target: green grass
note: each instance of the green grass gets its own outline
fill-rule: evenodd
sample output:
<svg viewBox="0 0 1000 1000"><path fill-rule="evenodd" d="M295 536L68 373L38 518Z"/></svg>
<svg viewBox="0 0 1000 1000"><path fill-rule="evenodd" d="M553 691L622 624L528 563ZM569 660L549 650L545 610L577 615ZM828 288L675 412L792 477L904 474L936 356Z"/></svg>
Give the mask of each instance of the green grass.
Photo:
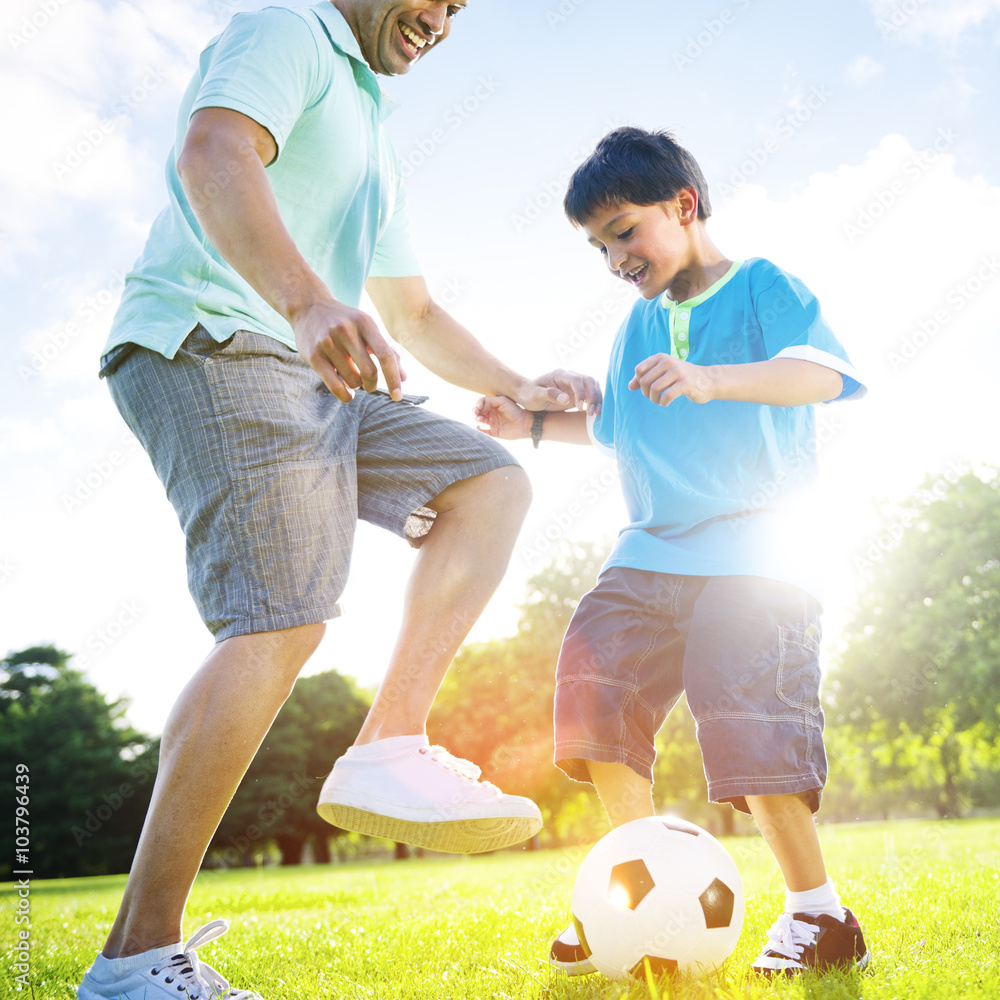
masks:
<svg viewBox="0 0 1000 1000"><path fill-rule="evenodd" d="M822 827L827 862L843 899L860 917L874 957L870 972L802 978L769 984L746 973L780 907L783 892L772 861L760 839L738 838L725 842L741 869L747 894L747 917L737 951L717 977L653 985L612 983L597 976L570 979L550 969L544 960L551 938L566 926L572 881L583 850L511 853L469 858L371 862L344 865L205 872L199 876L187 909L185 933L220 915L232 921L230 932L198 953L237 985L257 988L267 1000L457 998L528 1000L619 1000L626 997L729 998L785 997L941 1000L1000 996L998 909L1000 905L1000 820L972 820L955 822L904 822ZM103 939L119 903L124 877L34 882L31 888L32 996L68 1000ZM13 982L11 939L17 887L0 885L3 966L0 970L0 997L30 997Z"/></svg>

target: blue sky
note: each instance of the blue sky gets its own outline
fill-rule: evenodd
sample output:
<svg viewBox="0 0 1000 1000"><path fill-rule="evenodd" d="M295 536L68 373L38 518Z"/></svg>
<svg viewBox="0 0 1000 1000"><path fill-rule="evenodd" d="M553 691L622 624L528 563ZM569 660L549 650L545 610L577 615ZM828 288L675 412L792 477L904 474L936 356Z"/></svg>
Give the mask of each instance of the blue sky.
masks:
<svg viewBox="0 0 1000 1000"><path fill-rule="evenodd" d="M736 0L682 4L629 0L471 0L447 44L406 77L384 82L402 106L388 126L406 167L414 240L432 289L496 354L528 374L563 365L602 376L612 336L633 294L603 271L598 256L564 220L559 205L567 176L605 130L622 123L674 128L700 161L713 194L712 236L729 257L767 256L808 282L872 390L864 402L822 409L826 557L830 581L826 622L830 650L863 570L854 551L872 529L871 497L904 497L927 475L948 475L965 463L1000 463L993 405L1000 308L1000 159L996 126L1000 0L821 0ZM122 282L165 198L162 175L178 101L202 46L233 13L262 3L131 0L8 0L0 16L0 86L8 96L9 153L0 164L0 278L6 333L0 376L0 645L3 651L50 640L73 652L102 691L132 698L131 720L157 732L175 695L211 643L187 597L180 530L145 457L131 440L94 372ZM553 537L610 537L624 518L611 467L590 451L518 444L511 446L533 477L536 499L506 580L475 634L480 637L510 633L528 575L547 558ZM384 665L411 555L398 542L362 525L343 610L307 671L336 667L372 685ZM409 386L458 419L471 420L472 395L444 385L411 362Z"/></svg>

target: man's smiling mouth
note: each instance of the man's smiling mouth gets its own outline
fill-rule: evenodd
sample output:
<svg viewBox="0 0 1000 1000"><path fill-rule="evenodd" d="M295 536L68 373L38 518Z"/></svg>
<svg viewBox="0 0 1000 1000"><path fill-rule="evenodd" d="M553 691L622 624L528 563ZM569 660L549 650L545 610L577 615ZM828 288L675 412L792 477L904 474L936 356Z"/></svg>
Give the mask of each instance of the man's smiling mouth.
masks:
<svg viewBox="0 0 1000 1000"><path fill-rule="evenodd" d="M410 57L414 61L420 54L422 49L428 44L427 40L419 35L405 24L399 24L399 29L404 41L404 47L408 53L412 53Z"/></svg>

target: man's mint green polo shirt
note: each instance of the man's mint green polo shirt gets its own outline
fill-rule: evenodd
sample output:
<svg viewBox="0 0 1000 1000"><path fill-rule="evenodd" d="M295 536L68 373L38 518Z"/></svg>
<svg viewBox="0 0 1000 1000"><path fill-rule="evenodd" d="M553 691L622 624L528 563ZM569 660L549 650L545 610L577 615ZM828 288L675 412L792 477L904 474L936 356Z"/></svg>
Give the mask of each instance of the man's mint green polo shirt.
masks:
<svg viewBox="0 0 1000 1000"><path fill-rule="evenodd" d="M379 85L346 21L330 2L294 9L273 7L235 15L223 33L209 43L180 105L175 145L165 169L170 203L154 222L145 248L128 277L105 350L132 341L172 358L190 331L200 322L218 342L226 340L239 328L270 335L294 349L294 339L290 325L239 276L209 243L193 213L178 178L176 163L192 113L204 107L224 107L243 113L269 129L279 153L266 170L286 226L301 253L339 301L357 307L367 276L408 276L422 273L410 246L398 159L383 129L383 119L395 108ZM223 169L213 182L222 187L231 179Z"/></svg>

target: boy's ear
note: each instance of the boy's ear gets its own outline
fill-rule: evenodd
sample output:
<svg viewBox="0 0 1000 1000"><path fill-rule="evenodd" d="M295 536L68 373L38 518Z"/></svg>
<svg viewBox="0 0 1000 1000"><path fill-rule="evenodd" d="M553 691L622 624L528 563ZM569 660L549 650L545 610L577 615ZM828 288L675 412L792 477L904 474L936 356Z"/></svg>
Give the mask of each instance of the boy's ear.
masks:
<svg viewBox="0 0 1000 1000"><path fill-rule="evenodd" d="M699 199L695 187L684 187L678 193L676 197L680 225L688 225L697 220Z"/></svg>

